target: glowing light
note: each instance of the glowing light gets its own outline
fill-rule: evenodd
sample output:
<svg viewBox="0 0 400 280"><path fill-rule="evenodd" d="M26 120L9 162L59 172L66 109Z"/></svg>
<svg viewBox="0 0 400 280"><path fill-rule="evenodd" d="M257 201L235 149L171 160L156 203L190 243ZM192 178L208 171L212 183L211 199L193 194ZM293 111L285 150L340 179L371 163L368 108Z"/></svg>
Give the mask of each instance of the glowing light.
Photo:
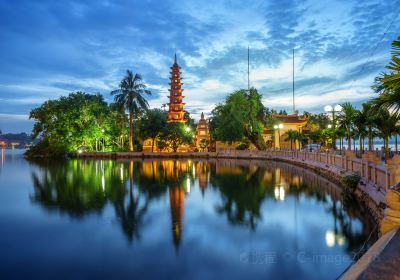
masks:
<svg viewBox="0 0 400 280"><path fill-rule="evenodd" d="M338 235L337 238L337 242L339 246L343 246L345 243L345 237L341 235Z"/></svg>
<svg viewBox="0 0 400 280"><path fill-rule="evenodd" d="M185 130L186 132L190 132L191 131L190 127L186 127Z"/></svg>
<svg viewBox="0 0 400 280"><path fill-rule="evenodd" d="M278 127L279 128L281 129L285 126L283 124L279 124Z"/></svg>
<svg viewBox="0 0 400 280"><path fill-rule="evenodd" d="M285 199L285 189L281 186L279 189L279 191L280 199L283 200Z"/></svg>
<svg viewBox="0 0 400 280"><path fill-rule="evenodd" d="M332 126L331 124L327 124L329 125L327 126L329 129L333 127Z"/></svg>
<svg viewBox="0 0 400 280"><path fill-rule="evenodd" d="M325 234L325 238L326 244L328 247L333 247L335 244L335 233L331 230L327 230Z"/></svg>
<svg viewBox="0 0 400 280"><path fill-rule="evenodd" d="M78 154L82 154L83 151L80 149L76 152L78 152Z"/></svg>
<svg viewBox="0 0 400 280"><path fill-rule="evenodd" d="M277 199L278 201L279 197L279 188L277 187L275 187L274 191L275 199Z"/></svg>
<svg viewBox="0 0 400 280"><path fill-rule="evenodd" d="M338 112L342 111L342 106L338 104L334 107L334 109L337 113Z"/></svg>
<svg viewBox="0 0 400 280"><path fill-rule="evenodd" d="M324 111L327 112L332 112L333 111L333 107L331 105L327 105L324 107Z"/></svg>
<svg viewBox="0 0 400 280"><path fill-rule="evenodd" d="M274 190L274 195L276 200L281 200L282 202L285 198L285 190L283 186L276 186Z"/></svg>
<svg viewBox="0 0 400 280"><path fill-rule="evenodd" d="M190 193L191 187L191 185L190 178L187 178L186 181L186 192L189 193Z"/></svg>

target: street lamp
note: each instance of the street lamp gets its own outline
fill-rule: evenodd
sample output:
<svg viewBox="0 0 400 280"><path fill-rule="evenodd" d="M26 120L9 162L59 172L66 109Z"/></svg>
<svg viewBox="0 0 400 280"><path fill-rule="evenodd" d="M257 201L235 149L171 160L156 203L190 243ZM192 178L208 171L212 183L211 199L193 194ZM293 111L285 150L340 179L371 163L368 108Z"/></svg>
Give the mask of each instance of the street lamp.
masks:
<svg viewBox="0 0 400 280"><path fill-rule="evenodd" d="M278 124L280 125L274 125L274 129L276 130L277 128L278 132L278 136L279 142L278 145L280 150L281 147L280 142L281 142L280 129L282 129L284 127L283 124Z"/></svg>
<svg viewBox="0 0 400 280"><path fill-rule="evenodd" d="M341 112L342 110L342 106L338 104L334 106L334 107L330 105L326 105L324 108L324 111L328 114L332 114L332 125L328 125L328 128L334 128L335 130L336 126L335 113ZM336 149L336 140L335 135L334 133L333 140L333 148Z"/></svg>

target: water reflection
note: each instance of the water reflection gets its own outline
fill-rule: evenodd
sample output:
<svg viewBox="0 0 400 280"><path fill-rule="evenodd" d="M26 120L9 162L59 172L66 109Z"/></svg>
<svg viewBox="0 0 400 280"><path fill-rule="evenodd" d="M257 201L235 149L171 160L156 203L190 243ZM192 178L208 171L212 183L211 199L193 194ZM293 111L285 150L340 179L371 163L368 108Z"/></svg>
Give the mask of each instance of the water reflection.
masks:
<svg viewBox="0 0 400 280"><path fill-rule="evenodd" d="M182 242L185 238L185 208L192 207L184 201L194 194L200 191L202 199L207 201L207 192L218 198L212 201L215 214L222 216L233 227L247 228L252 233L261 224L272 218L264 208L269 203L292 203L293 212L282 213L282 219L294 218L295 237L300 226L297 221L298 209L312 200L323 205L322 209L332 217L332 226L326 230L324 239L327 247L339 246L350 252L356 251L366 239L374 224L366 217L366 211L350 200L343 201L340 190L336 185L309 171L286 164L261 161L229 160L128 160L124 161L102 160L95 161L83 160L70 160L65 162L51 163L38 163L39 168L31 172L34 189L30 199L52 213L66 214L75 219L81 219L87 215L102 213L107 205L112 205L115 217L123 233L129 242L141 241L143 228L155 226L159 221L148 218L149 209L165 200L168 204L173 247L178 251Z"/></svg>

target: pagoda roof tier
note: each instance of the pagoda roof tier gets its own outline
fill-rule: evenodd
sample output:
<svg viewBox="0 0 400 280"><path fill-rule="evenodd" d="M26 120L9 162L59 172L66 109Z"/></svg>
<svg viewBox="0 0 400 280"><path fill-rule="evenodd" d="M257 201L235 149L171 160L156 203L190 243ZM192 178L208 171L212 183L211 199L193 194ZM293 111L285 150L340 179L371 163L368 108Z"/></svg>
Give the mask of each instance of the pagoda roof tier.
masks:
<svg viewBox="0 0 400 280"><path fill-rule="evenodd" d="M172 98L183 98L186 96L180 95L176 96L169 96L170 100Z"/></svg>
<svg viewBox="0 0 400 280"><path fill-rule="evenodd" d="M184 89L168 89L169 91L173 90L174 91L178 91L176 92L180 91L182 91L180 92L184 91Z"/></svg>

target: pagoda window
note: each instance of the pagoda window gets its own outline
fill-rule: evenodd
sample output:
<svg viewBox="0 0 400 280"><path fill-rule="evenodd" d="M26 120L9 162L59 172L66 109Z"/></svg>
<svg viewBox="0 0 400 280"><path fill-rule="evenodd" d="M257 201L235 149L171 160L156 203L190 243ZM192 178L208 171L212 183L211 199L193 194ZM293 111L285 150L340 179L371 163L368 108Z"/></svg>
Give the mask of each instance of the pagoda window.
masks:
<svg viewBox="0 0 400 280"><path fill-rule="evenodd" d="M199 135L206 135L206 132L204 131L199 131Z"/></svg>

